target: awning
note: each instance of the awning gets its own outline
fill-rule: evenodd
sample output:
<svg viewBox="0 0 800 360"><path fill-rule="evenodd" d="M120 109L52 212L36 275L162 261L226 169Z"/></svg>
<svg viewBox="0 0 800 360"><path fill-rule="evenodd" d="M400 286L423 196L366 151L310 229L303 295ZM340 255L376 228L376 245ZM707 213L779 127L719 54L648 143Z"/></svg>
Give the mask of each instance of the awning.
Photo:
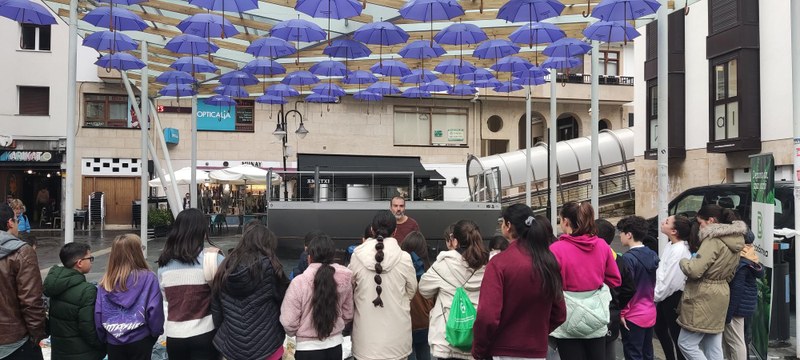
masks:
<svg viewBox="0 0 800 360"><path fill-rule="evenodd" d="M318 165L320 171L335 171L339 172L343 171L358 172L413 172L414 179L433 180L444 180L444 177L439 174L435 171L428 171L422 165L419 157L387 156L338 155L306 154L298 154L298 170L303 171L314 171ZM397 174L397 177L404 177L403 174ZM337 173L337 177L342 176Z"/></svg>
<svg viewBox="0 0 800 360"><path fill-rule="evenodd" d="M429 180L431 181L440 182L446 182L447 180L446 178L437 171L435 170L427 170L429 176Z"/></svg>

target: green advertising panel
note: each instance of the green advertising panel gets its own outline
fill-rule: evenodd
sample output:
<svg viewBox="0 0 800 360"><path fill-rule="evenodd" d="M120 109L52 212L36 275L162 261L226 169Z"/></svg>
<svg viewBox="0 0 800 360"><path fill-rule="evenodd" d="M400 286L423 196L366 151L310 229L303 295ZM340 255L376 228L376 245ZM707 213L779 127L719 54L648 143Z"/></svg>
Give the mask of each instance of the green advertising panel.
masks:
<svg viewBox="0 0 800 360"><path fill-rule="evenodd" d="M752 202L751 229L755 235L754 246L761 259L762 265L766 267L766 276L762 279L758 279L758 305L752 321L752 331L753 339L752 343L753 353L760 359L768 359L767 355L769 339L770 319L772 303L773 260L774 202L774 159L771 153L751 156L751 182Z"/></svg>

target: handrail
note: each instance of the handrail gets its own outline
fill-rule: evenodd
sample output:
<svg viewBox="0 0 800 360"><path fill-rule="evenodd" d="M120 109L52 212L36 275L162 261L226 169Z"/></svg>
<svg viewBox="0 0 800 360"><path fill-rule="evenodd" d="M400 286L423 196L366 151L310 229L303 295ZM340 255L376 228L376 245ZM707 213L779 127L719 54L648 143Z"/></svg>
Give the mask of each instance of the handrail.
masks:
<svg viewBox="0 0 800 360"><path fill-rule="evenodd" d="M598 81L600 85L609 85L634 86L634 77L630 76L598 75ZM591 84L591 74L571 74L559 73L557 76L557 80L562 83ZM550 80L550 74L544 76L544 79L549 82Z"/></svg>
<svg viewBox="0 0 800 360"><path fill-rule="evenodd" d="M622 195L626 195L632 199L633 197L633 181L629 178L635 175L635 170L628 170L604 175L600 177L600 198L605 199ZM577 201L589 199L591 179L584 179L562 184L559 188L561 195L561 203L568 201ZM524 202L526 194L522 193L502 197L502 202L503 206ZM532 198L544 197L548 195L549 190L545 188L531 192ZM618 184L614 184L610 188L608 184L621 179L622 181Z"/></svg>

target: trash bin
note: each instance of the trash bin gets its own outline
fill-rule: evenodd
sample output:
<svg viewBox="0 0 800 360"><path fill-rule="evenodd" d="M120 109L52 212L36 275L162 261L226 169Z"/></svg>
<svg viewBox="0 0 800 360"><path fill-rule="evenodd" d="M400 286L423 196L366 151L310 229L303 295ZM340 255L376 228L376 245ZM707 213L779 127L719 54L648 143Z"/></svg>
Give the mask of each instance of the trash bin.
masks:
<svg viewBox="0 0 800 360"><path fill-rule="evenodd" d="M789 340L790 334L790 284L791 282L789 268L790 263L786 260L790 247L788 243L782 242L776 240L774 244L774 253L772 291L772 298L771 321L769 335L769 340L774 341L785 341Z"/></svg>
<svg viewBox="0 0 800 360"><path fill-rule="evenodd" d="M132 218L131 222L132 226L136 227L136 228L140 227L141 217L141 201L135 200L133 201L132 202Z"/></svg>

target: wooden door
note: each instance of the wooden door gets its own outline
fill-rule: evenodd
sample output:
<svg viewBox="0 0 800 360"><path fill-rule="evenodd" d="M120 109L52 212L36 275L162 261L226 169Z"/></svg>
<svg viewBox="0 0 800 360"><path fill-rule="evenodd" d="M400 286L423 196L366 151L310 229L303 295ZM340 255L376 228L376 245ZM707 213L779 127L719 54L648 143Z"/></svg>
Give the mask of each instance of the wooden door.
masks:
<svg viewBox="0 0 800 360"><path fill-rule="evenodd" d="M92 192L103 192L105 196L106 217L105 220L107 224L130 224L132 213L132 201L139 198L139 189L140 179L131 177L84 177L83 182L83 201L84 207L88 207L88 199Z"/></svg>

